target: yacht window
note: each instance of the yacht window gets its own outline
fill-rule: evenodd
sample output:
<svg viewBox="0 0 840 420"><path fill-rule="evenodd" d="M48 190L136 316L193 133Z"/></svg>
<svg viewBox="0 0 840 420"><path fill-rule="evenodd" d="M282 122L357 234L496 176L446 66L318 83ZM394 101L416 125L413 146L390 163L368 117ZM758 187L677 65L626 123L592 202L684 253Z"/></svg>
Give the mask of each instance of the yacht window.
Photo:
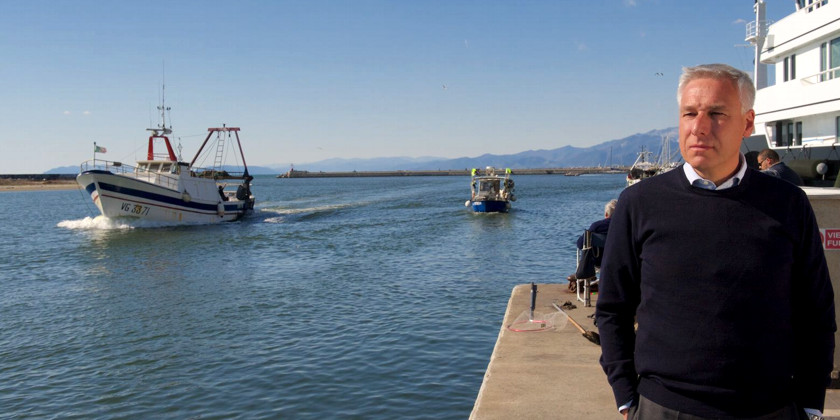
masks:
<svg viewBox="0 0 840 420"><path fill-rule="evenodd" d="M785 57L784 59L783 70L784 68L783 81L785 81L785 82L789 80L789 57Z"/></svg>
<svg viewBox="0 0 840 420"><path fill-rule="evenodd" d="M794 139L793 134L794 136L793 128L793 124L794 123L790 122L786 124L787 134L787 140L785 145L792 145L794 144L793 139Z"/></svg>
<svg viewBox="0 0 840 420"><path fill-rule="evenodd" d="M836 143L840 142L840 116L837 116L835 120L835 143Z"/></svg>
<svg viewBox="0 0 840 420"><path fill-rule="evenodd" d="M784 80L785 82L796 79L795 70L795 53L789 57L785 57L784 62Z"/></svg>
<svg viewBox="0 0 840 420"><path fill-rule="evenodd" d="M828 62L828 52L827 43L821 43L820 48L820 73L819 82L823 82L827 80L827 75L824 73L828 70L827 66Z"/></svg>
<svg viewBox="0 0 840 420"><path fill-rule="evenodd" d="M775 146L780 147L785 145L784 142L785 141L784 126L782 122L776 122L775 127L775 136L776 140L775 142Z"/></svg>
<svg viewBox="0 0 840 420"><path fill-rule="evenodd" d="M802 122L800 121L795 123L795 129L796 127L795 136L795 145L800 146L802 145Z"/></svg>
<svg viewBox="0 0 840 420"><path fill-rule="evenodd" d="M778 134L776 144L777 147L781 147L794 145L794 126L793 122L777 122L776 126L777 134Z"/></svg>
<svg viewBox="0 0 840 420"><path fill-rule="evenodd" d="M829 51L830 59L829 61L831 69L840 69L840 38L836 38L830 41L830 46ZM830 77L832 78L840 77L840 70L835 70Z"/></svg>

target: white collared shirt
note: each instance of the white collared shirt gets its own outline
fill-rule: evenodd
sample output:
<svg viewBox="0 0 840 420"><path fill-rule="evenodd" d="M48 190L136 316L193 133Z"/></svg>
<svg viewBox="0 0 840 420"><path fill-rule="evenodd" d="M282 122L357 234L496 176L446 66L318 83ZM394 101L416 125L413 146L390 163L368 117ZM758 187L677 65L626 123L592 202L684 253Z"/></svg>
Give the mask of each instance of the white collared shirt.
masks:
<svg viewBox="0 0 840 420"><path fill-rule="evenodd" d="M715 186L714 182L703 178L687 163L683 165L683 169L686 176L691 185L700 188L711 190L722 190L733 187L738 185L741 179L743 178L747 168L745 157L743 154L739 154L739 168L737 172L718 186Z"/></svg>

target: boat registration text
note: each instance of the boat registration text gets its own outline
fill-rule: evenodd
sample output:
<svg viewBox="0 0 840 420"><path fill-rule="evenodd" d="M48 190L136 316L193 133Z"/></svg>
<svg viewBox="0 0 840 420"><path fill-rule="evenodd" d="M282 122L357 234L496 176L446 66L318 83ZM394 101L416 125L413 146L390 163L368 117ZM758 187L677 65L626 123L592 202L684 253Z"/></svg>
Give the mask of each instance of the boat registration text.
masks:
<svg viewBox="0 0 840 420"><path fill-rule="evenodd" d="M149 207L140 205L123 202L121 205L121 211L126 212L131 214L144 216L148 214L150 209Z"/></svg>

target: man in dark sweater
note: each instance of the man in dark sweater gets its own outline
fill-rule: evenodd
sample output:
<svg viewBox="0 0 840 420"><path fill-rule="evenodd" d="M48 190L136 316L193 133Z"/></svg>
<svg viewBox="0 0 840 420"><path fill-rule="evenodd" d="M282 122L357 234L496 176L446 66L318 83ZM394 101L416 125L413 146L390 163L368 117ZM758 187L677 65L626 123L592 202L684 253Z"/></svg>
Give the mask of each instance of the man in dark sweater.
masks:
<svg viewBox="0 0 840 420"><path fill-rule="evenodd" d="M777 152L769 148L761 151L757 157L757 161L761 170L766 173L781 178L798 186L804 185L800 176L783 162L780 161L780 158Z"/></svg>
<svg viewBox="0 0 840 420"><path fill-rule="evenodd" d="M596 315L602 346L601 362L613 390L620 413L635 419L686 418L736 418L793 419L820 416L833 363L835 321L833 292L814 213L804 191L787 182L749 168L739 150L742 137L752 134L754 89L747 74L726 65L707 65L684 69L678 89L680 146L685 165L627 188L620 196L611 223L601 273L601 286Z"/></svg>

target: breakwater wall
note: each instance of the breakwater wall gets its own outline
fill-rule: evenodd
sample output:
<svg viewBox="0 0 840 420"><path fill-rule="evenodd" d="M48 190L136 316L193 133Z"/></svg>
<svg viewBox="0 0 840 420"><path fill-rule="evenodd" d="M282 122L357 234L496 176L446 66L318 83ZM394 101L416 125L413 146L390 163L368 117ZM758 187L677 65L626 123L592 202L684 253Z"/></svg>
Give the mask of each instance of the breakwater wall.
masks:
<svg viewBox="0 0 840 420"><path fill-rule="evenodd" d="M4 174L0 174L0 179L14 180L19 181L71 181L75 180L77 174Z"/></svg>
<svg viewBox="0 0 840 420"><path fill-rule="evenodd" d="M318 178L341 177L387 177L410 176L470 176L471 169L465 169L463 170L439 170L417 171L360 171L338 172L314 172L298 170L292 170L277 176L279 178ZM586 174L625 173L630 169L626 167L614 167L610 168L593 167L589 168L550 168L528 169L511 169L511 175L557 175L576 176ZM502 169L501 173L505 173Z"/></svg>

